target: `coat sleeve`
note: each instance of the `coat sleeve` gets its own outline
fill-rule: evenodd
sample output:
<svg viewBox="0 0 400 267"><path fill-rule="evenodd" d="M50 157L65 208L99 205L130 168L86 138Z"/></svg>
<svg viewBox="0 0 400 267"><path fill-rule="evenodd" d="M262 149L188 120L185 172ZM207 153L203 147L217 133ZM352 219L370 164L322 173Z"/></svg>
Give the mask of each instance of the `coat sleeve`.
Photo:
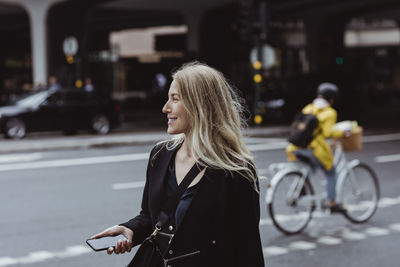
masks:
<svg viewBox="0 0 400 267"><path fill-rule="evenodd" d="M334 126L337 120L337 114L335 110L331 109L329 109L327 114L321 124L321 128L324 138L337 138L342 137L344 133L342 131L334 130Z"/></svg>
<svg viewBox="0 0 400 267"><path fill-rule="evenodd" d="M234 242L234 254L236 257L236 266L241 267L246 267L250 266L255 267L264 267L264 260L259 229L260 211L259 193L255 190L247 179L239 175L234 175L232 182L232 211L233 217L231 223L233 223L234 234L233 238ZM257 187L259 186L257 181Z"/></svg>
<svg viewBox="0 0 400 267"><path fill-rule="evenodd" d="M134 234L133 237L133 246L140 244L151 234L152 228L151 218L150 216L148 204L149 190L149 179L151 174L152 166L151 162L154 154L156 150L154 147L152 151L151 151L147 167L146 176L146 180L142 198L141 209L140 214L135 217L127 222L119 224L126 227L132 230Z"/></svg>

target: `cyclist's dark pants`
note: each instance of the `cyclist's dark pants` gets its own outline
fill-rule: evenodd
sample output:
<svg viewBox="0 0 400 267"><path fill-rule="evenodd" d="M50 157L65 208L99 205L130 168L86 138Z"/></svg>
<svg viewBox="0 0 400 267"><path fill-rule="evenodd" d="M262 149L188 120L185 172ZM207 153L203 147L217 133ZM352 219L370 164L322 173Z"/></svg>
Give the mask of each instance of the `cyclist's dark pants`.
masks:
<svg viewBox="0 0 400 267"><path fill-rule="evenodd" d="M336 196L336 186L337 176L336 166L334 166L330 171L326 170L313 153L311 149L302 149L293 152L299 160L303 161L307 163L311 166L312 170L314 171L318 168L320 168L324 173L327 179L327 184L326 188L327 192L327 196L329 200L335 200Z"/></svg>

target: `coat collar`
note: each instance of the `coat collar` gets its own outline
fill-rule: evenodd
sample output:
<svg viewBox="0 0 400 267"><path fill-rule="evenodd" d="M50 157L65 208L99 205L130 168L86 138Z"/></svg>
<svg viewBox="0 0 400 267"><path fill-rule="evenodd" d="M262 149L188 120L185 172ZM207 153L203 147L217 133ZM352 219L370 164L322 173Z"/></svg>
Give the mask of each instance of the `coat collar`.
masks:
<svg viewBox="0 0 400 267"><path fill-rule="evenodd" d="M166 197L164 185L165 185L165 179L169 164L172 158L181 145L179 145L175 148L170 150L165 147L165 146L161 149L160 153L155 160L154 164L154 168L151 175L151 180L153 181L152 192L150 193L152 196L156 196L156 200L155 207L161 207L162 203L166 201Z"/></svg>

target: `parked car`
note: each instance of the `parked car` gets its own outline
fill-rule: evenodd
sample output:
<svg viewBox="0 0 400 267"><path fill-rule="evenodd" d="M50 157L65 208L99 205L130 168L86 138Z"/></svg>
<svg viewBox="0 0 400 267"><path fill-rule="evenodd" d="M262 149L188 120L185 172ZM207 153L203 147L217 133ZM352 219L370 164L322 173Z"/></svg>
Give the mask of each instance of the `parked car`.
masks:
<svg viewBox="0 0 400 267"><path fill-rule="evenodd" d="M105 134L109 133L111 129L119 125L120 121L120 106L109 97L101 94L89 93L82 90L74 89L62 89L55 92L48 91L41 91L35 92L22 96L13 103L6 106L0 107L0 129L6 138L20 139L24 137L27 132L50 131L62 131L67 134L72 134L82 129L86 129L95 134Z"/></svg>

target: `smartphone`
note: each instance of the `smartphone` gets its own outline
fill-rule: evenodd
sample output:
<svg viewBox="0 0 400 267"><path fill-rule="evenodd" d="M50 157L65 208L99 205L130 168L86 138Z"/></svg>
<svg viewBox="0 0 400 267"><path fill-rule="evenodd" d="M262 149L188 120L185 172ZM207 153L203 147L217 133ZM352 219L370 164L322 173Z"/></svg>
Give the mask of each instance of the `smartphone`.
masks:
<svg viewBox="0 0 400 267"><path fill-rule="evenodd" d="M127 239L124 235L120 234L121 235L113 236L108 236L96 239L87 239L86 242L94 251L100 251L108 249L110 247L115 247L117 241L122 240L127 240Z"/></svg>

